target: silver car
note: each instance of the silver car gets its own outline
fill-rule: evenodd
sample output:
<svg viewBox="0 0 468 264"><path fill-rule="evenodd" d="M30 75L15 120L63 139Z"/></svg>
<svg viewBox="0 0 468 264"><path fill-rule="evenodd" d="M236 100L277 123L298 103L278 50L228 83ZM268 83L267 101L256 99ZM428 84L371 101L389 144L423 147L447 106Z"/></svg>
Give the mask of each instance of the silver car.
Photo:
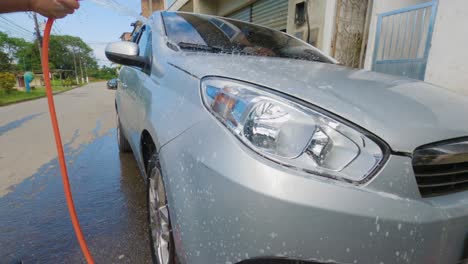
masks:
<svg viewBox="0 0 468 264"><path fill-rule="evenodd" d="M110 43L105 52L111 61L125 65L120 72L116 101L119 149L124 152L132 151L148 186L149 220L152 248L156 263L402 263L467 263L468 252L468 98L424 82L339 66L336 61L304 42L281 32L231 19L180 12L156 12L143 27L135 42Z"/></svg>

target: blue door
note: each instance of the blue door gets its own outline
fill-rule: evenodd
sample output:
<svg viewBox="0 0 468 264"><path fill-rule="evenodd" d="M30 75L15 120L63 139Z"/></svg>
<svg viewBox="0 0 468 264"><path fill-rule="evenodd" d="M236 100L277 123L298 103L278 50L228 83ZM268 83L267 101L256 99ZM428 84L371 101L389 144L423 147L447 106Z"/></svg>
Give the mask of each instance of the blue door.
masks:
<svg viewBox="0 0 468 264"><path fill-rule="evenodd" d="M379 72L396 75L404 76L415 79L424 80L426 68L437 9L438 0L434 0L429 2L377 15L378 17L377 28L372 70Z"/></svg>

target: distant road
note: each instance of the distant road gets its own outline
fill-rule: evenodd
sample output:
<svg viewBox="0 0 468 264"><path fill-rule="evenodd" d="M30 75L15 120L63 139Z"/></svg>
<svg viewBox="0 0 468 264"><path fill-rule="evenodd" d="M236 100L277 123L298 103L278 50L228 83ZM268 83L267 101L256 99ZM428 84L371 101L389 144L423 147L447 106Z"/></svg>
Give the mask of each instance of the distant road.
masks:
<svg viewBox="0 0 468 264"><path fill-rule="evenodd" d="M0 107L0 198L10 192L13 186L18 184L35 173L43 165L56 157L56 149L51 127L46 98L43 98L8 106ZM106 83L94 83L55 96L56 106L64 144L71 143L69 147L74 148L91 141L115 126L114 91L106 89Z"/></svg>

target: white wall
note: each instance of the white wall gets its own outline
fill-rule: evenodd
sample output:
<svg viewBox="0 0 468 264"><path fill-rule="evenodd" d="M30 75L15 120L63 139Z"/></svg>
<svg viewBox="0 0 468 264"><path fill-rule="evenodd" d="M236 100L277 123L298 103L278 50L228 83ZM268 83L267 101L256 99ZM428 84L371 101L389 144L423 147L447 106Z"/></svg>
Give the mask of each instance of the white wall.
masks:
<svg viewBox="0 0 468 264"><path fill-rule="evenodd" d="M426 71L425 81L427 81L450 89L459 91L468 95L468 0L439 0L439 4L432 41L432 46L430 50L428 63Z"/></svg>
<svg viewBox="0 0 468 264"><path fill-rule="evenodd" d="M318 49L323 49L324 45L324 28L326 11L327 1L325 0L309 0L307 10L309 21L310 29L310 33L306 33L308 29L306 22L302 25L295 25L295 14L296 4L303 2L305 0L289 0L288 11L288 16L287 33L294 35L306 41L308 34L310 34L311 44L314 44ZM296 33L302 33L299 37Z"/></svg>
<svg viewBox="0 0 468 264"><path fill-rule="evenodd" d="M334 35L335 25L336 21L335 20L336 14L337 0L327 0L326 3L325 18L323 30L323 46L321 50L326 54L329 55L331 54L331 45Z"/></svg>
<svg viewBox="0 0 468 264"><path fill-rule="evenodd" d="M370 70L372 66L372 59L374 51L374 47L376 35L376 31L378 15L379 14L399 9L426 2L429 0L374 0L372 14L369 31L369 36L367 46L366 57L364 67L365 69ZM454 1L452 0L441 0L444 1ZM467 0L460 0L465 1Z"/></svg>

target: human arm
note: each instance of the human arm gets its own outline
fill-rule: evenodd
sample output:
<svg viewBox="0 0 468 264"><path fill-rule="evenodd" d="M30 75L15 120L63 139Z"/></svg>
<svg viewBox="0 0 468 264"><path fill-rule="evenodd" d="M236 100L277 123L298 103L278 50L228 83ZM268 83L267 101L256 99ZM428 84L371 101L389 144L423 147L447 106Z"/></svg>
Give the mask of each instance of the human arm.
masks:
<svg viewBox="0 0 468 264"><path fill-rule="evenodd" d="M31 11L36 12L46 17L53 18L62 18L69 14L74 13L75 9L79 8L79 3L75 0L0 0L0 13L5 13L27 11Z"/></svg>

